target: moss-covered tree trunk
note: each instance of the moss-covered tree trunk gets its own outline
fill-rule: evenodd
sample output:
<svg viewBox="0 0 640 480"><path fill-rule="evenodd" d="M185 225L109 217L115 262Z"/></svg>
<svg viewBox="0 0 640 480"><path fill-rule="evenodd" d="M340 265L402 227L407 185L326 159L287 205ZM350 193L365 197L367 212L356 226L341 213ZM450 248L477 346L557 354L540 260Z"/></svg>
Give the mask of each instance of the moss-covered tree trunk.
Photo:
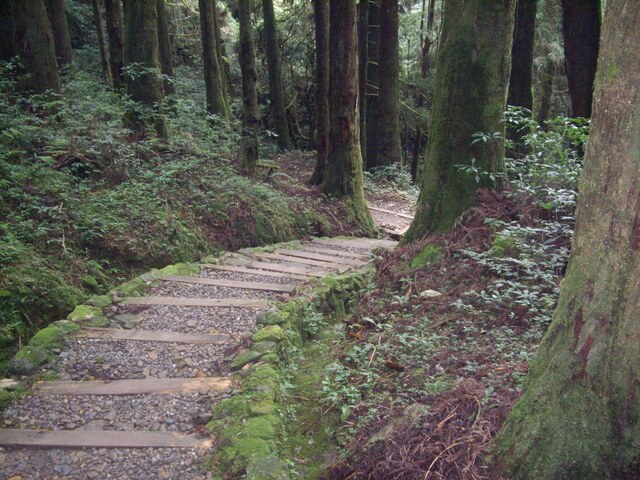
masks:
<svg viewBox="0 0 640 480"><path fill-rule="evenodd" d="M476 203L476 190L480 188L501 189L501 178L489 175L504 173L504 112L507 94L514 20L515 0L446 0L436 67L435 91L428 151L425 161L422 185L415 218L404 240L413 242L427 232L440 232L449 230L459 215ZM490 141L473 143L476 132L492 134ZM459 164L479 169L479 176L461 170Z"/></svg>
<svg viewBox="0 0 640 480"><path fill-rule="evenodd" d="M273 0L262 0L265 36L266 53L268 68L270 104L274 125L275 132L278 136L277 140L279 147L283 150L290 150L292 147L285 106L284 91L281 70L281 58L276 26L275 14L273 4Z"/></svg>
<svg viewBox="0 0 640 480"><path fill-rule="evenodd" d="M230 120L230 113L223 90L222 70L219 61L215 31L214 18L215 0L199 0L203 56L205 82L207 102L207 111L211 114L215 114L220 116L226 120Z"/></svg>
<svg viewBox="0 0 640 480"><path fill-rule="evenodd" d="M601 16L601 0L562 0L562 24L567 75L571 104L572 116L589 118L591 114L594 81L596 72L599 45Z"/></svg>
<svg viewBox="0 0 640 480"><path fill-rule="evenodd" d="M533 110L533 79L532 74L535 31L535 23L537 0L518 0L516 10L516 16L512 54L512 61L507 104Z"/></svg>
<svg viewBox="0 0 640 480"><path fill-rule="evenodd" d="M157 0L158 30L158 43L160 67L163 77L163 90L165 95L173 94L175 90L173 81L174 77L173 58L169 34L169 27L166 0Z"/></svg>
<svg viewBox="0 0 640 480"><path fill-rule="evenodd" d="M225 103L229 111L230 117L231 115L229 95L229 65L226 59L226 52L222 37L220 25L220 17L216 2L212 11L213 13L213 21L216 40L216 50L218 58L218 63L220 70L221 85Z"/></svg>
<svg viewBox="0 0 640 480"><path fill-rule="evenodd" d="M358 34L359 90L360 137L361 151L362 158L366 163L367 127L367 68L369 60L368 54L369 18L369 8L370 0L361 0L358 4L358 13L357 24Z"/></svg>
<svg viewBox="0 0 640 480"><path fill-rule="evenodd" d="M325 194L345 199L351 220L360 225L362 232L372 234L375 230L372 218L366 204L363 185L363 169L359 138L358 99L358 72L356 22L356 0L342 0L330 4L330 78L329 97L330 119L330 146L326 174L322 189Z"/></svg>
<svg viewBox="0 0 640 480"><path fill-rule="evenodd" d="M113 85L116 90L120 90L125 87L126 81L124 67L124 38L121 0L105 0L106 21L109 50L109 61Z"/></svg>
<svg viewBox="0 0 640 480"><path fill-rule="evenodd" d="M21 63L25 66L27 75L20 83L20 88L29 91L40 93L50 90L56 92L60 91L59 71L55 55L55 49L52 29L43 0L9 0L14 16L15 42Z"/></svg>
<svg viewBox="0 0 640 480"><path fill-rule="evenodd" d="M365 166L369 166L369 156L374 155L378 148L378 138L377 134L378 116L379 80L379 53L381 48L380 27L380 0L370 0L369 5L368 28L368 50L367 73L366 96L366 113L367 117L366 126L366 155L363 159Z"/></svg>
<svg viewBox="0 0 640 480"><path fill-rule="evenodd" d="M329 0L314 0L314 14L316 49L316 145L316 163L310 181L311 185L321 185L324 179L329 148L329 129L330 121L328 92L329 88L329 16L330 5Z"/></svg>
<svg viewBox="0 0 640 480"><path fill-rule="evenodd" d="M252 0L238 0L238 16L240 32L239 47L239 60L242 73L243 127L241 143L240 154L242 168L250 176L254 175L259 155L259 141L258 134L260 121L258 109L257 92L257 76L254 41L251 20L251 6Z"/></svg>
<svg viewBox="0 0 640 480"><path fill-rule="evenodd" d="M65 9L65 0L47 0L47 9L52 27L56 56L59 67L63 67L72 63L72 51L69 31Z"/></svg>
<svg viewBox="0 0 640 480"><path fill-rule="evenodd" d="M167 138L166 122L164 117L159 110L163 99L158 50L157 15L157 7L156 0L127 0L127 5L125 21L126 27L125 61L130 73L127 77L127 92L132 99L137 102L143 108L136 108L129 112L127 119L130 125L138 136L144 135L148 123L153 123L157 134L161 138Z"/></svg>
<svg viewBox="0 0 640 480"><path fill-rule="evenodd" d="M105 37L103 20L102 15L102 0L92 0L94 23L96 28L101 65L104 78L111 84L112 82L110 65L109 60L108 48Z"/></svg>
<svg viewBox="0 0 640 480"><path fill-rule="evenodd" d="M523 395L507 420L497 441L496 458L496 478L506 471L509 479L605 480L637 477L640 454L640 311L640 171L640 85L637 80L640 69L640 49L624 47L640 44L640 8L625 0L609 0L604 21L591 131L581 180L572 253L553 321L530 368Z"/></svg>

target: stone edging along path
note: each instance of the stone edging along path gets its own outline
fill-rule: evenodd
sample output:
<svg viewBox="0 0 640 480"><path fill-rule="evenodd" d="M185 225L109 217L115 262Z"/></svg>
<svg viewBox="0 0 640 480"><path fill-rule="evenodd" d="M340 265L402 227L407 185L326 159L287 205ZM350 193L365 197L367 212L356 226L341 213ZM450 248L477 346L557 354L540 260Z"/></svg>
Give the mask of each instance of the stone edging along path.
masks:
<svg viewBox="0 0 640 480"><path fill-rule="evenodd" d="M368 265L373 248L394 246L396 241L340 238L293 242L272 248L248 250L235 254L225 254L211 263L174 265L139 276L105 296L92 297L90 304L77 307L66 320L58 321L37 333L9 364L15 375L35 375L40 379L27 390L10 395L0 389L0 399L9 402L0 418L0 478L13 480L42 479L213 479L213 474L202 465L214 452L235 469L242 470L256 452L264 461L261 469L277 468L277 459L269 457L269 447L257 434L219 452L219 445L204 426L213 418L211 412L217 404L224 405L238 393L232 373L238 370L251 370L253 388L264 393L245 405L251 415L245 427L259 433L268 422L273 408L267 371L280 360L278 344L287 337L277 313L279 302L287 301L308 284L325 276L354 272ZM3 383L9 390L17 387L8 380Z"/></svg>

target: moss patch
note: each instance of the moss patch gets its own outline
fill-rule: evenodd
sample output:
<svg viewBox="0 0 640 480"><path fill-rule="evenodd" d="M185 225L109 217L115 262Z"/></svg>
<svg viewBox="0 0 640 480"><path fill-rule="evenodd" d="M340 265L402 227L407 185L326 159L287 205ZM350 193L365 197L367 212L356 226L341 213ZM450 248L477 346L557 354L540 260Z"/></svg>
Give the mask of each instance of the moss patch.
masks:
<svg viewBox="0 0 640 480"><path fill-rule="evenodd" d="M282 328L278 325L269 325L258 331L252 336L252 340L257 343L260 342L278 342L284 340L286 336Z"/></svg>

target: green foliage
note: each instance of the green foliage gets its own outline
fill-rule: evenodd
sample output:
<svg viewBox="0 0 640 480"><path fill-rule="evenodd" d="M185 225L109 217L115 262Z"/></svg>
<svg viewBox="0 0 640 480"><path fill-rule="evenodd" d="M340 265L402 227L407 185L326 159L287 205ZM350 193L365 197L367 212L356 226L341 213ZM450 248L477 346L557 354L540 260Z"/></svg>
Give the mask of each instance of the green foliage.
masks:
<svg viewBox="0 0 640 480"><path fill-rule="evenodd" d="M411 268L415 269L420 268L435 262L440 256L442 252L442 247L438 245L427 245L423 250L418 253L411 263Z"/></svg>

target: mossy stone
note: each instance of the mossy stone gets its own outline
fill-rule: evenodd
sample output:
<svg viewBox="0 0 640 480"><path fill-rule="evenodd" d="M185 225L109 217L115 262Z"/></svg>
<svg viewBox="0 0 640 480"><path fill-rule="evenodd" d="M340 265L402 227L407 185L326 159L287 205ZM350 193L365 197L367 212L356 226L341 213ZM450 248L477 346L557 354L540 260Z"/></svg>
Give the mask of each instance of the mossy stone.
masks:
<svg viewBox="0 0 640 480"><path fill-rule="evenodd" d="M263 354L256 351L246 351L235 356L232 362L231 366L232 370L238 370L246 365L259 359Z"/></svg>
<svg viewBox="0 0 640 480"><path fill-rule="evenodd" d="M261 363L262 362L266 362L265 363L274 365L278 365L281 359L279 355L276 353L269 353L264 355L260 358Z"/></svg>
<svg viewBox="0 0 640 480"><path fill-rule="evenodd" d="M182 276L191 276L199 274L200 270L199 266L195 264L185 263L177 263L179 264L170 265L163 268L158 271L161 277L169 275Z"/></svg>
<svg viewBox="0 0 640 480"><path fill-rule="evenodd" d="M282 328L278 325L269 325L259 330L252 336L252 340L257 343L267 341L277 342L282 341L286 337L285 333Z"/></svg>
<svg viewBox="0 0 640 480"><path fill-rule="evenodd" d="M50 347L50 346L59 344L62 339L66 336L66 332L61 328L55 325L51 325L37 332L30 340L29 345L34 346Z"/></svg>
<svg viewBox="0 0 640 480"><path fill-rule="evenodd" d="M271 448L269 442L263 439L255 437L239 438L233 446L236 452L236 459L239 457L245 460L249 460L253 458L263 458L271 453Z"/></svg>
<svg viewBox="0 0 640 480"><path fill-rule="evenodd" d="M249 412L253 415L259 416L260 415L271 415L275 413L277 407L274 401L268 400L256 400L249 403Z"/></svg>
<svg viewBox="0 0 640 480"><path fill-rule="evenodd" d="M87 304L91 306L102 308L111 305L112 301L111 297L107 295L93 295L87 300Z"/></svg>
<svg viewBox="0 0 640 480"><path fill-rule="evenodd" d="M145 284L141 277L137 277L125 283L124 283L116 288L115 291L121 295L126 296L133 296L140 295L144 292Z"/></svg>
<svg viewBox="0 0 640 480"><path fill-rule="evenodd" d="M262 386L268 386L274 391L278 389L280 381L278 372L270 365L255 365L244 380L242 385L247 389L254 390Z"/></svg>
<svg viewBox="0 0 640 480"><path fill-rule="evenodd" d="M20 374L30 374L41 365L45 363L49 360L49 354L45 348L40 346L27 345L20 350L7 364L7 367L10 372Z"/></svg>
<svg viewBox="0 0 640 480"><path fill-rule="evenodd" d="M254 351L262 354L265 353L271 353L276 349L277 345L275 342L271 341L266 341L262 342L256 343L251 346L251 351Z"/></svg>
<svg viewBox="0 0 640 480"><path fill-rule="evenodd" d="M279 311L268 311L261 314L257 317L256 322L259 325L279 325L285 323L287 319L286 315Z"/></svg>
<svg viewBox="0 0 640 480"><path fill-rule="evenodd" d="M82 277L81 281L83 286L91 290L96 290L99 288L99 284L97 280L94 276L90 275L86 275Z"/></svg>
<svg viewBox="0 0 640 480"><path fill-rule="evenodd" d="M67 317L67 319L76 322L80 322L100 318L104 318L101 308L93 306L87 305L78 305Z"/></svg>
<svg viewBox="0 0 640 480"><path fill-rule="evenodd" d="M62 329L65 333L69 333L77 331L81 329L82 327L76 323L73 322L68 320L60 320L55 322L51 325L54 325Z"/></svg>
<svg viewBox="0 0 640 480"><path fill-rule="evenodd" d="M268 440L269 439L275 439L277 432L278 419L275 415L269 414L251 418L246 421L243 425L243 430L248 437L254 437Z"/></svg>
<svg viewBox="0 0 640 480"><path fill-rule="evenodd" d="M223 419L229 417L236 417L241 418L249 415L249 400L240 396L234 396L220 401L214 408L212 413L215 419Z"/></svg>
<svg viewBox="0 0 640 480"><path fill-rule="evenodd" d="M253 458L249 463L247 467L246 480L289 480L290 478L289 472L287 464L278 458L272 455L260 458Z"/></svg>

